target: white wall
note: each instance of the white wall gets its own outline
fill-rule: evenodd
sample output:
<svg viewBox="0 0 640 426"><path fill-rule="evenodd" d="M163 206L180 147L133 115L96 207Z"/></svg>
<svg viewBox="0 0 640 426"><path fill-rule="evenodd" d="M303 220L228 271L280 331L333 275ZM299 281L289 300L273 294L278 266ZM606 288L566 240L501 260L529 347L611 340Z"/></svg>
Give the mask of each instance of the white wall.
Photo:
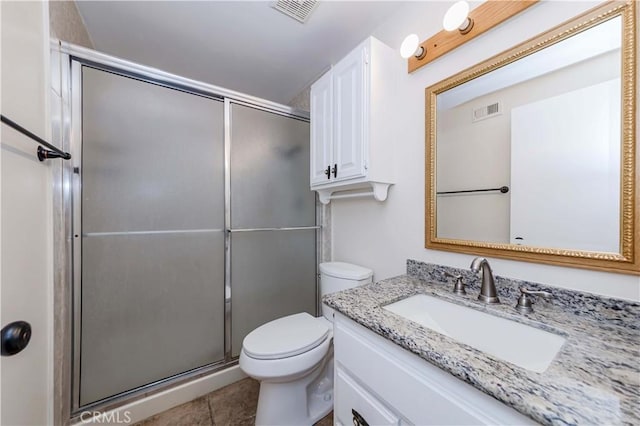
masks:
<svg viewBox="0 0 640 426"><path fill-rule="evenodd" d="M0 425L39 425L52 424L52 336L53 332L52 309L52 219L51 196L51 162L40 163L35 155L37 144L4 125L1 128L1 151L0 173L1 215L1 325L18 320L28 321L32 327L31 343L19 354L1 359L1 408ZM0 5L1 21L1 113L45 139L50 137L48 90L50 78L49 65L49 27L48 6L46 2L21 2L1 1Z"/></svg>
<svg viewBox="0 0 640 426"><path fill-rule="evenodd" d="M386 202L380 203L370 200L341 200L332 202L333 260L352 262L373 268L377 279L403 274L407 258L468 269L473 256L425 249L424 244L424 130L424 89L429 86L553 27L598 4L598 2L576 2L544 1L411 74L404 72L399 77L398 92L405 104L392 119L404 123L403 130L394 141L397 179ZM491 259L494 272L499 275L632 300L640 300L640 278L635 276L496 259ZM372 34L393 48L398 48L406 34L416 31L422 40L441 30L441 20L450 2L416 2L407 5L391 16Z"/></svg>

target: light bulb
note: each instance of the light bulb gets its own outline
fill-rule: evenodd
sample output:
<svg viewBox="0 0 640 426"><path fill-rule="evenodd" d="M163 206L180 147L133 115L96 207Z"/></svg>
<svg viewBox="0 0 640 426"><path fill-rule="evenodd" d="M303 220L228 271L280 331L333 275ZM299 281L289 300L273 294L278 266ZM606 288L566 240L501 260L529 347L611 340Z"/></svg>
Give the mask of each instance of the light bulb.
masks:
<svg viewBox="0 0 640 426"><path fill-rule="evenodd" d="M414 55L418 47L419 43L419 39L417 34L409 34L404 40L401 45L400 51L402 58L406 59Z"/></svg>
<svg viewBox="0 0 640 426"><path fill-rule="evenodd" d="M468 16L469 10L469 6L467 2L463 0L455 3L449 8L445 15L443 19L443 26L445 30L449 31L453 31L460 28L466 23ZM463 30L468 26L468 22L467 25Z"/></svg>
<svg viewBox="0 0 640 426"><path fill-rule="evenodd" d="M421 46L419 46L419 37L415 34L409 34L404 40L401 46L400 51L402 57L406 59L411 58L409 57L414 56L418 59L424 58L426 54L426 50Z"/></svg>

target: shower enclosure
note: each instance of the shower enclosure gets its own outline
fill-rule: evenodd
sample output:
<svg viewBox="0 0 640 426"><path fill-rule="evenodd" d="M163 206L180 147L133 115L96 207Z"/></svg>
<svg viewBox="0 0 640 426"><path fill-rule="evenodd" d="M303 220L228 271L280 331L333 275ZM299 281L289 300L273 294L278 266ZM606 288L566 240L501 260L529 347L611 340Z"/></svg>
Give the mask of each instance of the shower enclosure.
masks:
<svg viewBox="0 0 640 426"><path fill-rule="evenodd" d="M63 225L70 257L68 275L72 292L72 412L112 405L138 395L235 364L245 335L259 325L280 316L303 311L317 314L317 229L315 194L309 191L309 128L307 116L288 108L154 70L69 45L62 57L63 78L68 77L68 108L63 108L63 120L70 123L65 142L74 156L62 175L68 189L65 205L68 224Z"/></svg>

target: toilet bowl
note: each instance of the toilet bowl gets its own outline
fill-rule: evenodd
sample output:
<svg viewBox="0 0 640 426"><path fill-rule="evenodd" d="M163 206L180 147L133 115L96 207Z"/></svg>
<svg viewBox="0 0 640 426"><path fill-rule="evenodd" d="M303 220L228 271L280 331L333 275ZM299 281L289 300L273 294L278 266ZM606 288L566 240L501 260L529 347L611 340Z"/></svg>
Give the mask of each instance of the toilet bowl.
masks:
<svg viewBox="0 0 640 426"><path fill-rule="evenodd" d="M255 329L245 337L240 355L240 367L249 376L260 381L260 390L256 418L256 425L311 425L327 415L333 409L333 310L322 304L323 317L314 317L305 312L291 315L271 321ZM320 263L321 278L320 283L320 296L369 283L372 279L372 271L359 266L340 262Z"/></svg>

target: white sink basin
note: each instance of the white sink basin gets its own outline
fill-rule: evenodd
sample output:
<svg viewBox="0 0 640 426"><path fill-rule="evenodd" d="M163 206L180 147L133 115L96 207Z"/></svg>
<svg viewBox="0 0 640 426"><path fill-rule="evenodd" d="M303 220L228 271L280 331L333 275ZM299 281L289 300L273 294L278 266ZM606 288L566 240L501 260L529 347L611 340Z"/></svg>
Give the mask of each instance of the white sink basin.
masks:
<svg viewBox="0 0 640 426"><path fill-rule="evenodd" d="M561 336L519 323L425 295L416 295L383 307L385 309L444 335L508 362L531 371L542 373L548 368L565 341Z"/></svg>

